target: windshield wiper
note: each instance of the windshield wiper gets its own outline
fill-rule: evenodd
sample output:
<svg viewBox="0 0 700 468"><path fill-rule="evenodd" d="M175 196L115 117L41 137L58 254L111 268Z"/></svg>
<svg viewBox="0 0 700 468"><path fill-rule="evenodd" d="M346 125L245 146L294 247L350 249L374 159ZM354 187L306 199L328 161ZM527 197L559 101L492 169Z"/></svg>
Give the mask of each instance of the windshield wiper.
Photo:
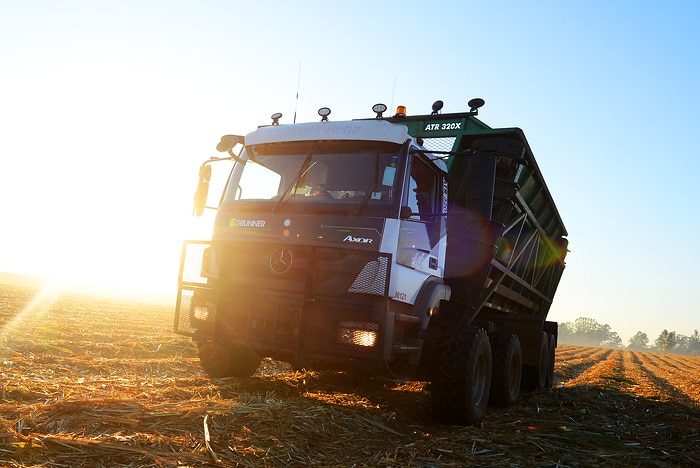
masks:
<svg viewBox="0 0 700 468"><path fill-rule="evenodd" d="M378 151L375 155L375 169L373 181L365 192L363 197L355 214L355 217L359 215L365 207L371 198L377 187L379 183L379 177L380 155Z"/></svg>
<svg viewBox="0 0 700 468"><path fill-rule="evenodd" d="M315 163L309 166L313 153L309 152L306 156L305 160L300 168L299 172L293 180L291 184L285 189L276 205L271 212L276 213L281 206L285 202L289 199L288 195L292 189L296 187L301 179L302 179Z"/></svg>

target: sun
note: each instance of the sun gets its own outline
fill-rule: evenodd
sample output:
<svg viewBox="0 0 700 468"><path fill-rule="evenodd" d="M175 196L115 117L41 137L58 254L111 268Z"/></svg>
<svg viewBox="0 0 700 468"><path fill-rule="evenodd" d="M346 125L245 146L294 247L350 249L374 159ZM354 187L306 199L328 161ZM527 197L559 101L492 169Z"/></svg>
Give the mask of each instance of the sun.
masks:
<svg viewBox="0 0 700 468"><path fill-rule="evenodd" d="M207 237L204 233L193 233L191 229L187 229L188 223L171 221L167 225L149 224L147 229L139 230L139 235L118 230L111 232L109 236L84 239L74 247L74 254L68 258L64 258L59 275L73 283L89 287L96 291L122 291L126 293L169 293L176 294L181 251L185 239Z"/></svg>
<svg viewBox="0 0 700 468"><path fill-rule="evenodd" d="M33 243L33 249L8 249L3 268L7 273L17 273L45 278L51 281L54 288L72 289L103 294L141 295L145 294L170 295L174 298L176 294L178 273L183 242L188 239L208 239L211 232L211 220L193 218L187 213L163 214L155 214L136 216L128 213L110 216L103 213L90 217L75 217L65 224L71 229L44 229ZM28 220L27 224L36 223L36 220Z"/></svg>

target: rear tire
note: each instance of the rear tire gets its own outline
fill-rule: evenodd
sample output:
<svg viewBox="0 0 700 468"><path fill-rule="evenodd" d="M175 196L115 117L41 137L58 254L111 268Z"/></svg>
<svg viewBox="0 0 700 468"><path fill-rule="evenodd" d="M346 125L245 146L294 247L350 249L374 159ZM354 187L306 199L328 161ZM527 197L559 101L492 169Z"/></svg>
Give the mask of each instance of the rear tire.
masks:
<svg viewBox="0 0 700 468"><path fill-rule="evenodd" d="M437 367L434 372L431 393L434 418L445 423L463 425L479 424L483 419L488 403L491 380L491 350L487 333L480 327L458 327L448 331L439 346Z"/></svg>
<svg viewBox="0 0 700 468"><path fill-rule="evenodd" d="M252 375L257 369L261 362L261 358L248 349L240 346L226 346L219 343L209 342L199 344L199 353L200 363L202 367L209 376L213 378L238 377L247 377Z"/></svg>
<svg viewBox="0 0 700 468"><path fill-rule="evenodd" d="M522 389L528 391L546 388L547 377L549 362L549 340L547 332L542 331L540 335L538 358L538 363L535 365L523 365L523 374Z"/></svg>
<svg viewBox="0 0 700 468"><path fill-rule="evenodd" d="M545 383L545 388L552 389L554 384L554 369L555 365L556 343L556 337L552 334L548 334L548 358L547 371Z"/></svg>
<svg viewBox="0 0 700 468"><path fill-rule="evenodd" d="M493 361L489 402L495 406L506 407L515 404L519 398L522 376L522 354L520 342L518 337L515 333L507 332L494 332L489 335L492 351Z"/></svg>

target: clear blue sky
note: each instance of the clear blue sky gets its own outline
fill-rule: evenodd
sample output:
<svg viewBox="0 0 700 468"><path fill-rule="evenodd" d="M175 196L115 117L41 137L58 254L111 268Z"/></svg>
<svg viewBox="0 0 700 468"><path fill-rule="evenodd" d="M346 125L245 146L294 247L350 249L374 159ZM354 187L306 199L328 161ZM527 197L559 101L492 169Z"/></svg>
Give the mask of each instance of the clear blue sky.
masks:
<svg viewBox="0 0 700 468"><path fill-rule="evenodd" d="M490 125L523 127L568 229L571 253L550 317L562 323L586 315L611 326L625 341L639 329L653 339L665 328L687 335L700 328L696 291L700 210L695 202L700 153L695 142L700 119L699 2L423 1L286 2L0 1L0 270L163 288L174 292L181 239L197 229L189 217L198 164L212 155L222 133L246 133L279 111L286 122L315 120L318 107L331 106L334 120L371 116L371 104L406 105L411 113L426 113L437 98L445 101L445 112L463 111L469 98L482 97L487 101L479 117Z"/></svg>

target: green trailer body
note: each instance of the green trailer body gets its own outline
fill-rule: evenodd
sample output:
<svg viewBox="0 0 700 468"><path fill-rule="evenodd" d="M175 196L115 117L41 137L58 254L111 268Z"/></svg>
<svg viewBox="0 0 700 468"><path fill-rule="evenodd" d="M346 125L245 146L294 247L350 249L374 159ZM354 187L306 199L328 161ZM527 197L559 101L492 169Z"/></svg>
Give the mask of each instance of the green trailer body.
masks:
<svg viewBox="0 0 700 468"><path fill-rule="evenodd" d="M555 323L547 323L546 319L565 266L564 261L568 245L566 229L523 131L518 128L490 128L472 113L438 114L404 117L393 117L390 121L407 126L409 134L420 141L433 157L446 157L448 166L450 214L448 220L448 262L445 281L452 288L452 298L446 307L464 323L478 322L491 324L493 328L519 331L526 365L537 366L540 358L540 332L545 330L556 339L557 327ZM493 241L493 254L480 274L463 275L462 265L470 262L469 253L479 249L477 245L485 243L489 250Z"/></svg>

